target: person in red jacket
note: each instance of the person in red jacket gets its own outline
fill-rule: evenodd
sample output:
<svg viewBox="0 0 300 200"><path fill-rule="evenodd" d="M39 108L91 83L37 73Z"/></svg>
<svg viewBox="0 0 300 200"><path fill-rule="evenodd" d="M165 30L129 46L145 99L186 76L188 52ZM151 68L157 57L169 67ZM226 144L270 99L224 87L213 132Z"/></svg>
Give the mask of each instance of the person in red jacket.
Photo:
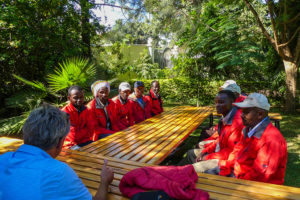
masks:
<svg viewBox="0 0 300 200"><path fill-rule="evenodd" d="M84 101L84 93L81 87L77 86L71 86L68 91L68 96L69 104L62 108L62 111L68 113L70 121L70 131L67 136L64 142L63 147L65 148L69 148L74 150L86 145L92 142L93 131L93 127L90 121L90 117L89 112L86 107L86 106L83 105Z"/></svg>
<svg viewBox="0 0 300 200"><path fill-rule="evenodd" d="M151 109L151 116L154 116L163 112L163 102L161 96L159 94L160 89L160 85L158 81L152 81L151 86L150 92L149 93L146 97L150 103Z"/></svg>
<svg viewBox="0 0 300 200"><path fill-rule="evenodd" d="M116 105L112 100L108 99L108 97L110 90L110 86L108 82L104 81L97 81L92 84L91 89L93 94L95 98L91 101L89 102L87 106L90 112L91 116L91 120L93 124L94 128L94 133L93 140L95 141L99 139L101 139L114 133L118 131L119 131L119 129L117 123L117 112Z"/></svg>
<svg viewBox="0 0 300 200"><path fill-rule="evenodd" d="M130 94L131 90L130 84L126 82L122 82L119 86L119 95L115 97L112 99L116 105L117 115L118 119L117 121L119 129L121 130L125 129L130 126L134 125L134 118L133 114L132 103L129 102L128 98Z"/></svg>
<svg viewBox="0 0 300 200"><path fill-rule="evenodd" d="M134 118L135 119L135 123L138 123L143 121L146 119L151 117L151 108L150 103L147 98L143 95L144 91L144 83L141 81L136 81L134 84L134 93L132 93L129 97L130 101L131 100Z"/></svg>
<svg viewBox="0 0 300 200"><path fill-rule="evenodd" d="M242 117L243 123L246 127L242 130L243 136L241 141L237 144L227 160L224 160L219 163L219 167L208 171L209 173L235 177L241 179L272 183L275 184L283 184L287 160L287 145L285 139L277 128L273 126L268 116L268 113L270 106L267 99L264 95L257 93L251 93L242 103L235 103L234 105L242 109Z"/></svg>
<svg viewBox="0 0 300 200"><path fill-rule="evenodd" d="M243 127L241 116L241 111L232 105L235 99L234 93L230 91L226 90L221 90L218 94L215 99L216 109L218 113L224 115L219 121L217 128L217 131L219 135L218 139L208 145L206 148L194 149L188 151L187 157L182 160L178 165L192 164L197 172L203 172L206 170L211 169L218 166L219 160L226 160L236 144L240 141L241 137L241 131Z"/></svg>
<svg viewBox="0 0 300 200"><path fill-rule="evenodd" d="M241 90L239 86L238 86L234 80L228 80L218 89L223 90L227 90L232 91L235 95L236 99L235 99L234 103L242 102L247 97L241 94ZM217 132L217 126L215 126L206 131L206 133L204 136L204 138L208 136L210 136L203 141L198 144L199 147L207 147L208 143L210 143L218 139L219 135Z"/></svg>

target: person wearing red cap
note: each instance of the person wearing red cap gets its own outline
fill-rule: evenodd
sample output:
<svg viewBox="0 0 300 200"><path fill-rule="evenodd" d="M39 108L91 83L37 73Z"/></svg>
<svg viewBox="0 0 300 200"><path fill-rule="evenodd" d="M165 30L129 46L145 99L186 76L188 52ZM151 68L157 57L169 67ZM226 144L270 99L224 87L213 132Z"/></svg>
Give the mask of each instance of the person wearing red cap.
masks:
<svg viewBox="0 0 300 200"><path fill-rule="evenodd" d="M117 115L118 119L117 121L119 129L121 130L125 129L130 126L134 125L134 119L132 105L128 99L129 93L130 95L131 89L129 83L125 82L122 82L119 86L119 95L115 97L112 99L116 105Z"/></svg>
<svg viewBox="0 0 300 200"><path fill-rule="evenodd" d="M71 86L68 91L68 99L70 103L63 108L61 110L69 114L70 124L70 131L67 136L64 142L63 147L66 148L70 148L74 150L86 145L92 142L92 138L94 130L91 121L89 112L86 106L83 105L84 101L84 93L81 87L77 86Z"/></svg>
<svg viewBox="0 0 300 200"><path fill-rule="evenodd" d="M93 140L95 141L99 139L101 139L114 133L118 131L119 131L119 129L117 123L117 111L115 103L112 100L108 99L109 92L110 90L110 86L108 82L104 81L97 81L92 84L91 88L95 98L91 101L89 102L87 106L90 112L92 121L94 128L94 133Z"/></svg>
<svg viewBox="0 0 300 200"><path fill-rule="evenodd" d="M134 118L135 119L135 123L138 123L143 121L146 119L151 117L151 108L150 103L147 98L143 95L144 91L144 83L141 81L136 81L134 84L134 93L133 93L129 96L129 100L131 100Z"/></svg>
<svg viewBox="0 0 300 200"><path fill-rule="evenodd" d="M234 103L234 105L242 109L242 114L241 116L245 127L242 132L243 135L240 142L237 144L227 160L220 161L219 166L211 170L208 170L207 173L236 177L236 178L278 184L283 184L287 160L287 145L284 138L280 132L271 122L268 116L268 112L270 108L267 98L263 95L258 93L252 93L242 102L238 103Z"/></svg>
<svg viewBox="0 0 300 200"><path fill-rule="evenodd" d="M150 103L151 111L151 115L154 116L163 112L163 102L161 96L159 94L160 89L160 85L158 81L152 81L151 86L150 92L149 93L146 97Z"/></svg>

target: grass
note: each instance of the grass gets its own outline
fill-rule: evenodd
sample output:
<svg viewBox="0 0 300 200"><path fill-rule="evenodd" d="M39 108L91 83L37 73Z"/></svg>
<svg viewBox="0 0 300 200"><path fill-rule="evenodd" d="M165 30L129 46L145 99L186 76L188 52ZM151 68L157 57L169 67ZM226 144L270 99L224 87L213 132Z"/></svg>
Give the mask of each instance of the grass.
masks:
<svg viewBox="0 0 300 200"><path fill-rule="evenodd" d="M294 114L285 114L278 109L271 109L270 113L273 112L280 113L282 117L282 121L280 123L280 130L285 139L286 139L288 151L288 158L286 171L285 176L285 181L284 185L291 186L300 187L300 172L299 174L300 168L300 113ZM179 148L174 151L170 156L165 159L161 165L173 165L177 163L184 157L186 152L190 149L194 148L198 141L199 141L199 137L203 129L209 127L209 119L206 119L185 141L181 144ZM165 105L165 110L171 109L173 107L181 104L174 103ZM214 124L217 124L217 119L214 119Z"/></svg>

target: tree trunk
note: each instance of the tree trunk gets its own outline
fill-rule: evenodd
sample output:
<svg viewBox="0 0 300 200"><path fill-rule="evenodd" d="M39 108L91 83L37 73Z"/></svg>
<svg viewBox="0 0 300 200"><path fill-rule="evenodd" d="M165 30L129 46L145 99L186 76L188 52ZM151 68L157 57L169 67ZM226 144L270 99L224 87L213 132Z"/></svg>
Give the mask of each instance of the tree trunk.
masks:
<svg viewBox="0 0 300 200"><path fill-rule="evenodd" d="M285 111L290 113L295 112L296 108L296 102L297 84L297 77L298 69L296 63L283 59L286 75L286 94Z"/></svg>
<svg viewBox="0 0 300 200"><path fill-rule="evenodd" d="M88 58L92 57L91 56L90 36L90 31L89 16L90 18L89 9L89 1L87 0L82 0L80 1L81 11L81 32L83 47L83 55Z"/></svg>

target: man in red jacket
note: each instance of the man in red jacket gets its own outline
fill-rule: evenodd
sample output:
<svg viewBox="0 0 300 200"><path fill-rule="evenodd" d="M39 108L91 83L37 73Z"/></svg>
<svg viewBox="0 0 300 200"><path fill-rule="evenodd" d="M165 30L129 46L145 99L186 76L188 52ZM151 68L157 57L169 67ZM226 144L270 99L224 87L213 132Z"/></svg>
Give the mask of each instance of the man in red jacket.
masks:
<svg viewBox="0 0 300 200"><path fill-rule="evenodd" d="M283 184L287 160L287 145L285 140L278 129L274 127L269 118L268 113L270 106L267 99L264 95L257 93L252 93L243 102L233 104L243 109L242 110L242 115L243 123L246 127L242 131L243 135L242 140L237 144L227 160L220 161L219 167L207 172L210 173L236 177L236 178L250 180L265 182L276 184Z"/></svg>
<svg viewBox="0 0 300 200"><path fill-rule="evenodd" d="M151 115L154 116L163 112L163 102L161 96L159 94L160 89L160 85L158 81L153 81L151 84L151 88L149 93L146 97L150 103L151 109Z"/></svg>
<svg viewBox="0 0 300 200"><path fill-rule="evenodd" d="M193 164L194 167L197 172L203 172L206 170L211 169L218 166L219 160L223 160L227 159L229 155L232 151L235 145L240 141L241 137L241 131L243 127L241 116L241 111L232 105L235 99L234 93L228 90L223 90L218 93L215 99L216 109L218 113L224 115L219 121L217 128L217 131L219 135L218 139L208 145L206 148L194 149L188 151L187 157L180 162L179 165Z"/></svg>
<svg viewBox="0 0 300 200"><path fill-rule="evenodd" d="M143 121L146 119L151 117L151 110L150 103L147 98L143 95L144 91L144 83L141 81L136 81L134 84L134 93L129 96L130 101L131 100L134 118L135 119L135 123L138 123Z"/></svg>
<svg viewBox="0 0 300 200"><path fill-rule="evenodd" d="M134 118L133 114L132 103L129 102L128 98L131 91L130 84L126 82L122 82L119 86L119 95L117 96L112 99L116 105L117 115L118 119L117 121L119 129L121 130L125 129L130 126L134 125Z"/></svg>
<svg viewBox="0 0 300 200"><path fill-rule="evenodd" d="M119 131L119 129L117 123L117 111L115 103L112 100L108 99L109 92L110 90L110 86L108 82L104 81L97 81L92 84L91 88L95 98L91 101L89 102L87 106L90 112L91 116L91 120L94 126L94 133L93 140L95 141L99 139L101 139L114 133L118 131Z"/></svg>
<svg viewBox="0 0 300 200"><path fill-rule="evenodd" d="M239 86L238 86L234 80L228 80L218 89L223 90L227 90L231 91L235 94L235 98L236 97L234 102L236 103L244 101L244 99L247 97L241 94L241 90ZM206 135L203 137L207 136L205 137L210 136L203 141L198 144L199 147L206 147L205 145L212 142L216 140L219 136L217 132L217 126L215 126L206 131Z"/></svg>
<svg viewBox="0 0 300 200"><path fill-rule="evenodd" d="M93 127L90 121L90 117L89 112L86 107L86 106L83 105L84 101L84 93L81 87L77 86L71 86L68 91L68 96L69 104L65 106L62 110L63 111L69 114L70 124L70 131L67 136L64 142L63 146L64 148L77 149L92 142L93 131Z"/></svg>

